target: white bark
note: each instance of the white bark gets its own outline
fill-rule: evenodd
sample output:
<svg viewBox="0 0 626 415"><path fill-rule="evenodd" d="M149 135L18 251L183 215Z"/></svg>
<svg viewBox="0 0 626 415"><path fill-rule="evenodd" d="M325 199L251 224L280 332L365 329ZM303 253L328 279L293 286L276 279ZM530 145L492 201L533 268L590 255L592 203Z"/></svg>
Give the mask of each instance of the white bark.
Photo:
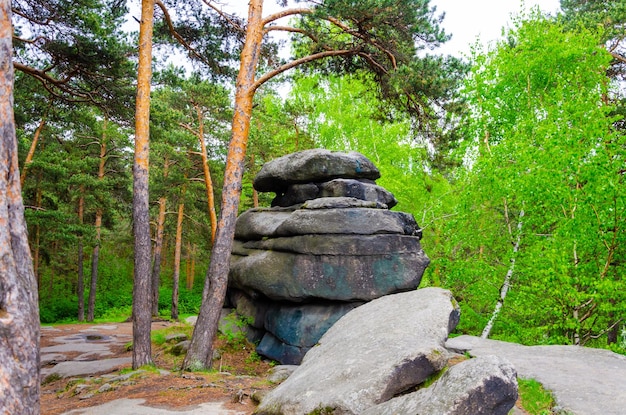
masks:
<svg viewBox="0 0 626 415"><path fill-rule="evenodd" d="M492 329L496 319L500 312L510 287L510 282L513 274L517 252L518 252L521 239L522 229L523 224L522 219L524 215L524 210L522 209L519 214L517 229L518 231L516 241L513 248L513 252L510 263L510 266L505 277L500 291L500 295L490 319L484 329L481 335L481 338L488 338Z"/></svg>

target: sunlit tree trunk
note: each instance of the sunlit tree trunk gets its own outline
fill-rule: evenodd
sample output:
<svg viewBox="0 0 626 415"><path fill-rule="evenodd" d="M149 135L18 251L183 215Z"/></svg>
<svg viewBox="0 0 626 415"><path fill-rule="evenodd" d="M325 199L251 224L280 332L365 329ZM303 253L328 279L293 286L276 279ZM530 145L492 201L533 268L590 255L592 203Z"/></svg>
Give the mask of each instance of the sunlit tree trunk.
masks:
<svg viewBox="0 0 626 415"><path fill-rule="evenodd" d="M214 192L212 179L209 166L206 146L204 138L204 125L203 114L200 106L196 106L196 109L198 121L198 133L197 133L201 148L201 154L203 166L203 170L205 181L205 185L207 196L208 211L210 216L211 228L211 237L212 243L215 239L217 224L217 218L214 197Z"/></svg>
<svg viewBox="0 0 626 415"><path fill-rule="evenodd" d="M137 89L135 128L135 150L133 176L133 215L135 246L134 259L133 310L133 346L132 365L134 369L144 365L151 365L151 299L150 251L151 247L149 217L149 194L148 190L149 174L149 135L150 91L152 55L152 41L154 10L154 0L142 0L142 8L139 39L139 55Z"/></svg>
<svg viewBox="0 0 626 415"><path fill-rule="evenodd" d="M46 123L47 118L45 113L35 131L32 142L24 162L20 179L20 183L21 187L23 187L28 167L32 162L37 145L42 131Z"/></svg>
<svg viewBox="0 0 626 415"><path fill-rule="evenodd" d="M241 188L254 94L255 90L254 83L263 34L262 0L250 0L246 38L241 55L241 63L236 85L235 103L232 127L232 134L227 157L222 198L221 212L211 256L211 260L203 292L203 300L188 352L182 368L193 370L212 367L213 341L216 335L221 309L224 302L227 287L230 256L233 244L234 230L241 193Z"/></svg>
<svg viewBox="0 0 626 415"><path fill-rule="evenodd" d="M0 288L0 413L27 415L40 413L39 344L40 327L37 289L31 254L28 243L23 203L21 192L13 107L13 88L14 76L12 60L12 37L14 32L11 20L11 2L7 0L0 0Z"/></svg>

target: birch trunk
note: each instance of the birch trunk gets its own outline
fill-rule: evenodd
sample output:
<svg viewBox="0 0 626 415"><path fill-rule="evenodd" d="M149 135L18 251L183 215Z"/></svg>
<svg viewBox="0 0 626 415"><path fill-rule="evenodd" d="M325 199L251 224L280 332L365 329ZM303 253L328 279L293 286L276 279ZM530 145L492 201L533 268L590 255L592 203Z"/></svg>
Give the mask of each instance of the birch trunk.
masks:
<svg viewBox="0 0 626 415"><path fill-rule="evenodd" d="M502 308L510 286L510 282L513 274L517 252L518 252L521 239L522 229L523 224L522 219L524 215L524 210L522 209L519 214L517 229L517 235L513 250L509 268L505 277L500 291L500 295L490 319L484 329L481 335L481 338L488 338L495 322Z"/></svg>

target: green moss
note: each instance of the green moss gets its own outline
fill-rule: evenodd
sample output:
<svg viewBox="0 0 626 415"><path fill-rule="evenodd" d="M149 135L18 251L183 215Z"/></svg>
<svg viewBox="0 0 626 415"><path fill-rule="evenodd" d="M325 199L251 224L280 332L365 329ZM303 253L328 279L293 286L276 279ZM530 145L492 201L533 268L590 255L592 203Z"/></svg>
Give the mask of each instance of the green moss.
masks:
<svg viewBox="0 0 626 415"><path fill-rule="evenodd" d="M555 405L555 401L552 395L548 390L544 389L543 385L534 379L518 379L519 393L522 406L530 415L552 415L553 413L552 409Z"/></svg>

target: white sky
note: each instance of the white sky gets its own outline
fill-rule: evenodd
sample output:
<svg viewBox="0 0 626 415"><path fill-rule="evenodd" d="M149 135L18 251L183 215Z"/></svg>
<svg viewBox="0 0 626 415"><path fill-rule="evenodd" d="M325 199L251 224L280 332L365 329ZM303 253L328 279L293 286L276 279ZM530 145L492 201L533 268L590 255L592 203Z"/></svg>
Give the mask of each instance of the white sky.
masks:
<svg viewBox="0 0 626 415"><path fill-rule="evenodd" d="M443 26L447 33L452 35L452 39L439 49L442 53L455 55L462 54L469 54L470 48L478 38L482 44L487 44L500 38L503 27L507 27L511 20L511 15L515 15L524 10L528 10L538 5L542 11L554 14L559 10L559 0L430 0L431 6L436 6L438 14L445 12ZM234 11L242 17L247 17L247 8L248 2L244 0L222 1L225 10ZM264 16L281 9L274 0L264 0ZM294 7L294 2L290 1L288 5Z"/></svg>
<svg viewBox="0 0 626 415"><path fill-rule="evenodd" d="M437 13L445 12L445 17L443 21L443 26L447 33L452 35L452 39L445 44L440 50L449 54L455 54L460 53L469 54L470 46L474 44L478 38L484 45L500 38L503 27L508 27L511 20L511 15L517 15L523 10L528 10L538 5L542 11L554 14L559 10L559 0L526 0L522 7L522 0L431 0L430 4L437 7Z"/></svg>

